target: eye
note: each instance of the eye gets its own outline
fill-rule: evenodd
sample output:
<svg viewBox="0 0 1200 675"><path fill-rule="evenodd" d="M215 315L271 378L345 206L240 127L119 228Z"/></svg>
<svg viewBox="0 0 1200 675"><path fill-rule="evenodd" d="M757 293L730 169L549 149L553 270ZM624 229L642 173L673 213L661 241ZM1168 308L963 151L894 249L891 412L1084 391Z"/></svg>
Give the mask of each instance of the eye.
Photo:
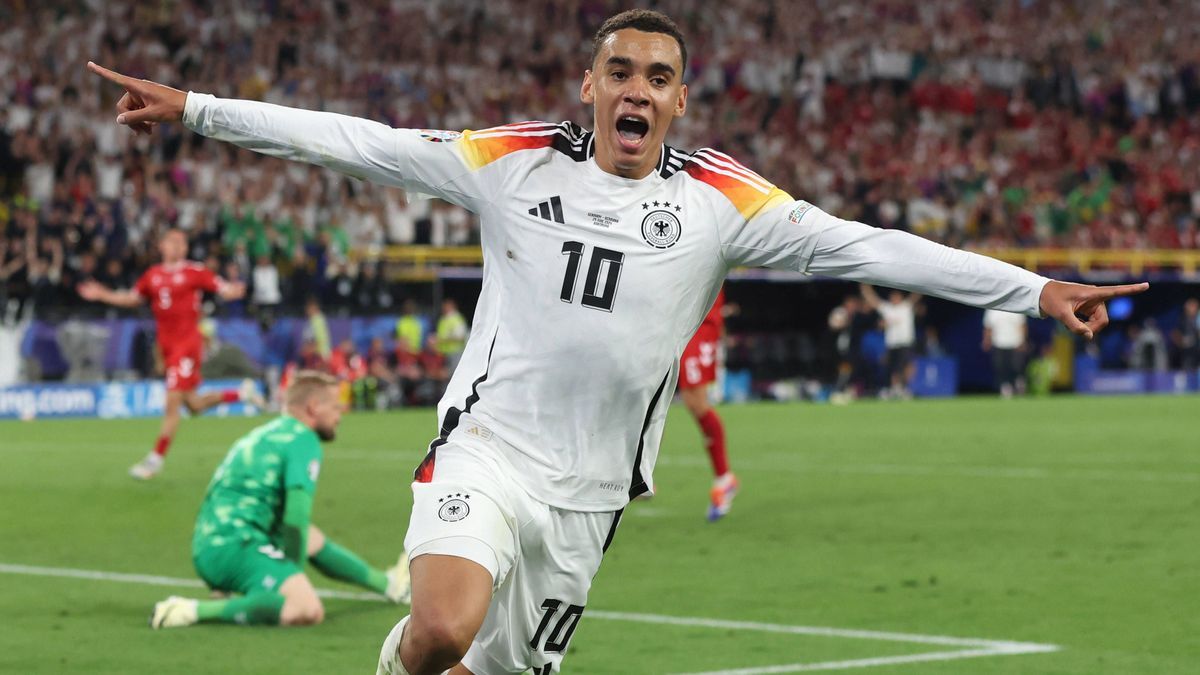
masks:
<svg viewBox="0 0 1200 675"><path fill-rule="evenodd" d="M660 77L656 77L651 80L654 85L660 87L664 87L668 84L666 78Z"/></svg>
<svg viewBox="0 0 1200 675"><path fill-rule="evenodd" d="M627 74L622 71L615 71L612 73L612 77L617 80L623 80L627 78Z"/></svg>

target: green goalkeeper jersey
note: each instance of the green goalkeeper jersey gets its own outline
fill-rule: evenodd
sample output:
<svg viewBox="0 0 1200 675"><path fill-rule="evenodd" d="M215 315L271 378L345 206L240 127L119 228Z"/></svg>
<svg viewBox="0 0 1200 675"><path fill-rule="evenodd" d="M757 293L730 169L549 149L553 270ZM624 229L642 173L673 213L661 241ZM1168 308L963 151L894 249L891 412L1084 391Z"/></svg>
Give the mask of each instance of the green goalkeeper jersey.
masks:
<svg viewBox="0 0 1200 675"><path fill-rule="evenodd" d="M312 496L315 491L322 458L322 450L316 433L293 417L284 415L251 431L234 444L210 481L196 524L193 540L193 551L232 544L270 545L283 550L282 525L286 496L289 490L302 489Z"/></svg>

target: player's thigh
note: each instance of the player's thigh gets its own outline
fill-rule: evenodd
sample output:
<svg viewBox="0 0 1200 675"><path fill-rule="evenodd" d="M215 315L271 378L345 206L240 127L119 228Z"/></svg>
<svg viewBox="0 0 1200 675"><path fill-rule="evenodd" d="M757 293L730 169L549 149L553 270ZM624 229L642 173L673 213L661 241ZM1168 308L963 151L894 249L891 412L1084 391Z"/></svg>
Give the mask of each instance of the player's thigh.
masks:
<svg viewBox="0 0 1200 675"><path fill-rule="evenodd" d="M284 556L283 552L270 545L233 545L202 548L194 553L193 559L197 572L209 587L216 590L247 595L258 592L279 592L284 582L302 571L298 565Z"/></svg>
<svg viewBox="0 0 1200 675"><path fill-rule="evenodd" d="M410 560L411 597L410 626L415 631L413 635L418 641L443 647L453 643L463 650L472 642L484 620L492 600L493 579L489 571L479 564L467 558L449 554L424 553Z"/></svg>
<svg viewBox="0 0 1200 675"><path fill-rule="evenodd" d="M591 583L619 521L620 512L594 513L567 511L545 506L545 518L524 526L520 534L521 548L520 555L509 577L496 593L486 619L463 663L474 675L519 672L529 669L541 675L558 672L572 637L584 612ZM641 672L635 667L628 672Z"/></svg>
<svg viewBox="0 0 1200 675"><path fill-rule="evenodd" d="M431 640L470 641L486 613L494 589L509 575L516 553L516 520L508 493L512 486L452 443L439 448L430 482L413 483L414 503L404 547L409 556L412 588L411 630Z"/></svg>
<svg viewBox="0 0 1200 675"><path fill-rule="evenodd" d="M192 393L200 386L201 380L200 370L202 361L202 347L198 345L184 345L164 355L167 391L178 391Z"/></svg>

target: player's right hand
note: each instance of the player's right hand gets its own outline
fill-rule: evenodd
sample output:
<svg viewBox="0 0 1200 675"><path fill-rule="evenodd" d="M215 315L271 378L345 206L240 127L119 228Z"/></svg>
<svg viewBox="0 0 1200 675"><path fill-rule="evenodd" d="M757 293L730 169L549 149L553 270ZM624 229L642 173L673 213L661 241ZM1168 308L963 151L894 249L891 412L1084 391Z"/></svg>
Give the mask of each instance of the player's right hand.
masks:
<svg viewBox="0 0 1200 675"><path fill-rule="evenodd" d="M89 61L87 65L89 70L124 88L126 92L117 103L118 123L129 127L136 133L150 134L155 124L162 122L179 122L182 118L187 93L152 81L132 78L108 69Z"/></svg>

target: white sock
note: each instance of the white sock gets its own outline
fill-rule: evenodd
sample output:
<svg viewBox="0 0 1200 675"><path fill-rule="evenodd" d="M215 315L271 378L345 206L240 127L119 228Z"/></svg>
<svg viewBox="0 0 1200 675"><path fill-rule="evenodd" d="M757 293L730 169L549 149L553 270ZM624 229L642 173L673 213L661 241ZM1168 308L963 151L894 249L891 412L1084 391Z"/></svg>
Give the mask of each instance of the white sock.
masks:
<svg viewBox="0 0 1200 675"><path fill-rule="evenodd" d="M399 649L405 626L409 620L410 616L404 616L393 628L385 640L381 649L376 675L410 675L404 666L400 658Z"/></svg>

